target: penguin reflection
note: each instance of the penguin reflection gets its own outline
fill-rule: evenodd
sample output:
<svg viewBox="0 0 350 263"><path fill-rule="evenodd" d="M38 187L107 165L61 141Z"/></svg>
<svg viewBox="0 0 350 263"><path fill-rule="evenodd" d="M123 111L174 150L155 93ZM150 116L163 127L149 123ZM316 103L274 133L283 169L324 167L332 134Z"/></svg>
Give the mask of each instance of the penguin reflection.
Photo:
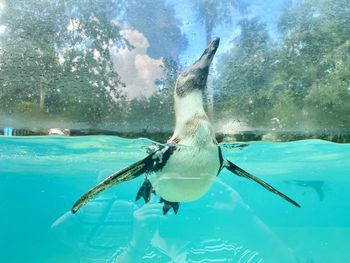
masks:
<svg viewBox="0 0 350 263"><path fill-rule="evenodd" d="M179 214L166 216L162 215L159 203L155 200L135 210L133 214L134 221L132 238L127 245L119 249L109 263L144 262L175 262L179 263L192 262L199 262L205 259L209 262L215 261L222 262L256 263L269 262L297 262L290 251L247 206L233 189L218 179L210 192L198 201L184 204Z"/></svg>
<svg viewBox="0 0 350 263"><path fill-rule="evenodd" d="M192 262L234 262L241 263L296 262L292 253L278 238L253 212L243 201L235 190L220 180L216 180L210 191L199 200L187 203L183 203L181 211L176 215L170 213L164 216L160 208L164 205L159 203L156 196L146 206L140 201L140 207L135 206L134 202L126 201L129 196L117 200L106 193L103 197L93 200L77 217L68 213L57 220L53 225L54 231L60 240L73 249L75 254L79 255L81 263L96 262L102 263L169 262L183 263ZM119 193L130 193L130 185L121 186Z"/></svg>

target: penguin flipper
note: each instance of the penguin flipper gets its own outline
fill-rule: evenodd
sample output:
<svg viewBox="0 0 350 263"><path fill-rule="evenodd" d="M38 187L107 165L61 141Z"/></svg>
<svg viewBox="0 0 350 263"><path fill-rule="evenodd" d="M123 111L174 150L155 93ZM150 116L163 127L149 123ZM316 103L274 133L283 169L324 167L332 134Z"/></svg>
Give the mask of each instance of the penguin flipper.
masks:
<svg viewBox="0 0 350 263"><path fill-rule="evenodd" d="M228 170L237 175L254 181L264 187L264 188L277 195L296 206L297 207L301 207L298 203L279 191L261 179L245 171L239 167L228 160L225 161L225 166Z"/></svg>
<svg viewBox="0 0 350 263"><path fill-rule="evenodd" d="M84 194L76 201L70 211L74 214L83 206L100 193L110 188L123 182L131 180L143 174L148 172L157 171L163 168L168 158L169 158L175 147L160 147L156 150L143 159L113 174L108 177L97 185L92 188Z"/></svg>

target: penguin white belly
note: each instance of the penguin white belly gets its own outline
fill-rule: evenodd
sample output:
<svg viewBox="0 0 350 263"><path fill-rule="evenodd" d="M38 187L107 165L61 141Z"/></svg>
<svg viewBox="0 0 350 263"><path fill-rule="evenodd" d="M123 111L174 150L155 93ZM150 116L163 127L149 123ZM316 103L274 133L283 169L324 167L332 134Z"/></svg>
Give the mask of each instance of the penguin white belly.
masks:
<svg viewBox="0 0 350 263"><path fill-rule="evenodd" d="M179 147L171 156L162 170L158 172L149 175L149 179L156 193L164 199L171 202L185 202L197 199L206 193L214 181L218 173L220 167L220 163L218 149L217 145L211 145L204 147Z"/></svg>

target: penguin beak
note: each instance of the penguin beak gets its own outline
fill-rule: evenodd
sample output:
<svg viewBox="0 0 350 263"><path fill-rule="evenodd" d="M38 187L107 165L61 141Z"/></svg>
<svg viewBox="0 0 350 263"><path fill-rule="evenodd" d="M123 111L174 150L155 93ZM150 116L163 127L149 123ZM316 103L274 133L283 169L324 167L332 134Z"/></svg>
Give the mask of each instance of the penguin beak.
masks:
<svg viewBox="0 0 350 263"><path fill-rule="evenodd" d="M218 37L211 41L211 42L198 60L193 64L184 72L180 75L177 81L176 88L176 94L181 97L185 96L192 91L197 90L205 91L205 89L208 75L210 66L217 49L219 45L220 40Z"/></svg>
<svg viewBox="0 0 350 263"><path fill-rule="evenodd" d="M216 39L212 40L206 49L201 56L193 65L194 66L200 67L203 68L209 68L214 56L218 48L220 40L220 38L214 38Z"/></svg>

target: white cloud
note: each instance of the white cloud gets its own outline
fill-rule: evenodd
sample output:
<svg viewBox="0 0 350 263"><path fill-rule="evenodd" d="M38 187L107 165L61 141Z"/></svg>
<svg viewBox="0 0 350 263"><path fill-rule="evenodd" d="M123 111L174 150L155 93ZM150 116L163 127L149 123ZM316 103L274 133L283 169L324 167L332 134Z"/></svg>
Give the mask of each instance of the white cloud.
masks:
<svg viewBox="0 0 350 263"><path fill-rule="evenodd" d="M116 51L114 60L116 69L122 80L126 85L127 98L131 99L142 96L149 97L156 91L155 80L161 78L164 74L162 66L163 66L162 59L154 59L147 55L147 49L149 46L149 42L142 33L132 29L124 29L121 33L135 48L130 50L127 47Z"/></svg>
<svg viewBox="0 0 350 263"><path fill-rule="evenodd" d="M4 33L6 29L6 26L2 25L0 27L0 34Z"/></svg>

